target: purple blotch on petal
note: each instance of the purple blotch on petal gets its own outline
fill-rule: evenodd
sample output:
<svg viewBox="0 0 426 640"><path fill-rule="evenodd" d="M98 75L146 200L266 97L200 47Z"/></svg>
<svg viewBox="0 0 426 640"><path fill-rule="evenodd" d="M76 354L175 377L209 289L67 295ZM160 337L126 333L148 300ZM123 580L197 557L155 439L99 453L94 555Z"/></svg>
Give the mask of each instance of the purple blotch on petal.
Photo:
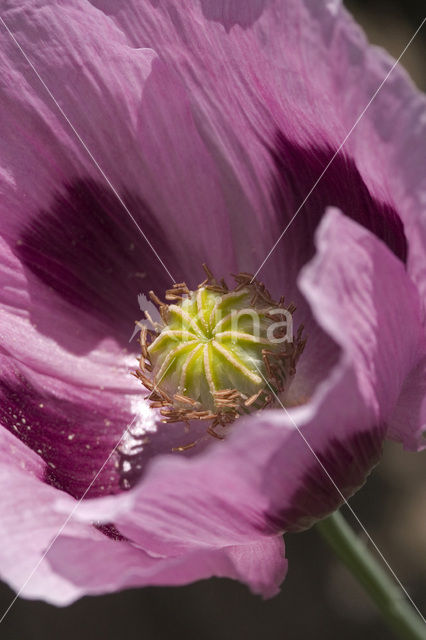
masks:
<svg viewBox="0 0 426 640"><path fill-rule="evenodd" d="M39 212L23 230L15 250L26 267L56 293L72 305L94 315L105 323L105 335L112 336L124 344L128 343L135 322L140 316L137 298L138 293L147 292L153 288L162 291L170 285L170 279L156 256L112 191L92 180L77 179L69 183L63 192L58 192L49 208ZM123 200L158 253L171 262L173 258L173 248L165 245L164 239L147 204L140 197L127 193L122 193ZM49 332L50 328L42 326L40 330Z"/></svg>
<svg viewBox="0 0 426 640"><path fill-rule="evenodd" d="M293 496L289 498L287 506L282 510L276 505L272 506L266 515L266 520L273 531L282 530L286 532L295 532L302 531L313 525L316 521L325 517L338 508L364 484L368 474L381 458L385 429L384 425L352 436L344 443L337 440L330 440L325 453L317 452L317 460L312 452L312 463L305 471L299 487Z"/></svg>
<svg viewBox="0 0 426 640"><path fill-rule="evenodd" d="M339 151L282 238L280 246L288 264L294 256L293 262L297 270L315 254L313 240L314 232L328 206L338 207L343 213L366 228L383 241L400 260L406 262L408 249L403 224L398 214L392 206L373 197L366 185L353 159ZM312 146L305 148L291 141L279 131L271 151L276 170L274 178L274 199L278 214L281 216L283 230L299 208L336 152L330 148Z"/></svg>
<svg viewBox="0 0 426 640"><path fill-rule="evenodd" d="M116 453L110 456L128 422L128 416L117 407L109 415L99 406L82 397L79 403L59 398L47 391L39 392L21 373L14 378L10 375L4 377L0 380L1 418L2 425L21 441L40 456L46 464L44 478L47 483L67 492L76 498L91 497L120 492L120 478ZM90 490L85 494L90 484Z"/></svg>

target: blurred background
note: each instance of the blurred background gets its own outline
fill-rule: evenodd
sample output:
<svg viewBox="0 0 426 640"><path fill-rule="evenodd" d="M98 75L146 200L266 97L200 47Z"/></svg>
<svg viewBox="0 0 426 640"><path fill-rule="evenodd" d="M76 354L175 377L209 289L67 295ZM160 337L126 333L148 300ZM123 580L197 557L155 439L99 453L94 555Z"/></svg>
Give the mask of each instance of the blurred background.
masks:
<svg viewBox="0 0 426 640"><path fill-rule="evenodd" d="M17 600L1 626L1 637L7 640L100 640L163 640L182 637L186 640L259 640L333 640L343 638L347 640L390 640L392 636L361 589L346 570L335 559L314 529L301 534L286 536L289 572L280 594L268 602L251 595L243 585L223 579L214 579L179 588L149 588L93 598L85 598L66 609L57 609L43 603ZM394 444L387 444L383 459L365 486L351 501L352 506L422 612L426 611L426 451L421 454L407 453ZM365 29L372 43L384 47L397 58L425 15L425 3L420 0L347 0L346 5ZM426 89L426 25L408 50L402 62L420 88ZM0 612L4 611L14 597L14 592L0 584ZM351 516L344 508L343 513L352 524Z"/></svg>
<svg viewBox="0 0 426 640"><path fill-rule="evenodd" d="M394 58L398 58L406 45L426 15L426 3L422 0L343 0L343 3L363 27L371 43L385 48ZM426 24L422 29L409 47L401 60L401 65L406 68L419 88L426 91Z"/></svg>

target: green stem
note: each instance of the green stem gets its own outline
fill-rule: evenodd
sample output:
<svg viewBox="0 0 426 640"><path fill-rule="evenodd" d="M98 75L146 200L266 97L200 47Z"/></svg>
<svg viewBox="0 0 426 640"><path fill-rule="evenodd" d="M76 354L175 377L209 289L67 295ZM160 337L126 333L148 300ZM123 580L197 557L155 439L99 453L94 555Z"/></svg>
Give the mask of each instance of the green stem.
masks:
<svg viewBox="0 0 426 640"><path fill-rule="evenodd" d="M322 536L336 553L339 558L357 579L378 607L389 626L394 632L396 636L405 640L426 640L426 625L419 615L406 599L404 594L394 581L347 523L340 512L336 511L332 515L321 521L316 526Z"/></svg>

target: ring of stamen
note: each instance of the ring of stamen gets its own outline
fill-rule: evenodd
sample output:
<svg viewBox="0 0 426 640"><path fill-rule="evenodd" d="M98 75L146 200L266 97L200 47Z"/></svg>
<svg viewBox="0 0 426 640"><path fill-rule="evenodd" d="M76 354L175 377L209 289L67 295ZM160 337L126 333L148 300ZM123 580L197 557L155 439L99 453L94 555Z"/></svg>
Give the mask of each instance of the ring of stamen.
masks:
<svg viewBox="0 0 426 640"><path fill-rule="evenodd" d="M233 276L236 283L233 289L229 289L224 279L216 280L210 270L204 265L207 277L195 291L190 291L185 283L178 283L166 291L165 298L170 304L163 302L151 291L149 296L158 307L163 325L154 331L143 326L140 333L141 355L138 369L135 374L149 392L148 398L153 408L158 408L165 422L188 422L192 420L207 420L211 422L206 432L215 437L223 437L214 430L220 425L225 427L243 414L264 408L273 403L273 393L285 395L295 373L297 362L307 342L302 338L303 326L299 327L295 336L287 334L296 307L292 304L285 306L283 297L275 302L263 284L255 280L251 274L241 273Z"/></svg>

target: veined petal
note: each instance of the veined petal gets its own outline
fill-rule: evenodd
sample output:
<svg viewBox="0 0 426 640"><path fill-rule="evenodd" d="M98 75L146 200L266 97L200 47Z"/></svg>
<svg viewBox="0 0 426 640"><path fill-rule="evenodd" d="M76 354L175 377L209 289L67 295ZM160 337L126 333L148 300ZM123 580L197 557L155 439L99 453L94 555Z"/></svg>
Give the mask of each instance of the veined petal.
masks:
<svg viewBox="0 0 426 640"><path fill-rule="evenodd" d="M246 252L247 243L240 235L241 224L231 218L230 211L240 211L240 222L249 214L253 216L253 207L235 176L229 173L225 158L217 158L199 130L197 110L176 71L158 59L152 48L131 42L119 25L85 0L80 0L65 9L54 1L43 4L15 2L3 15L6 23L88 149L84 147L8 33L3 32L3 85L0 97L5 114L4 127L2 202L8 239L27 268L29 280L35 277L75 307L88 311L108 324L107 331L121 341L137 315L137 292L167 286L172 276L179 279L189 274L195 282L200 278L193 265L212 258L229 272L243 267L242 255L237 256L235 246ZM259 237L257 222L252 235ZM87 149L102 169L100 173ZM128 212L140 227L141 234Z"/></svg>
<svg viewBox="0 0 426 640"><path fill-rule="evenodd" d="M359 386L367 404L376 414L379 421L388 419L409 373L422 356L423 334L421 302L416 287L410 280L401 262L396 259L383 244L362 227L351 222L336 210L329 210L322 222L317 237L317 255L301 274L300 285L303 293L308 299L316 318L333 339L339 343L350 359L359 380Z"/></svg>
<svg viewBox="0 0 426 640"><path fill-rule="evenodd" d="M101 540L94 535L83 538L61 535L46 557L46 561L55 573L74 586L76 593L81 595L104 593L125 588L158 585L181 585L212 576L234 578L247 584L254 593L269 597L276 595L279 586L286 574L287 562L284 557L284 547L282 538L277 536L266 538L260 542L235 547L215 548L189 551L178 556L162 557L154 557L127 543L117 543L105 537ZM45 582L38 581L38 597L46 597L57 604L58 596L46 590ZM260 554L263 560L261 564L256 561Z"/></svg>
<svg viewBox="0 0 426 640"><path fill-rule="evenodd" d="M87 312L105 326L99 330L99 337L110 336L126 344L140 312L137 303L137 294L152 287L153 280L169 283L169 276L155 254L155 245L161 243L161 234L141 193L138 176L144 173L138 158L137 142L138 114L143 91L156 54L150 49L131 47L119 28L87 2L77 2L63 8L54 3L33 4L14 2L3 13L3 19L21 47L21 51L8 32L2 29L0 105L2 116L0 128L3 141L0 163L1 203L4 236L25 267L25 273L36 305L35 289L40 288L40 280L45 286L43 297L51 293L51 313L62 313L63 299L74 308ZM172 257L172 250L158 247L158 251ZM144 238L143 232L152 244L153 251Z"/></svg>
<svg viewBox="0 0 426 640"><path fill-rule="evenodd" d="M407 377L400 395L398 401L397 405L389 421L389 429L388 436L393 439L403 443L404 447L410 450L418 450L426 448L426 346L419 352L424 354L417 364Z"/></svg>
<svg viewBox="0 0 426 640"><path fill-rule="evenodd" d="M40 598L57 605L65 605L86 594L103 593L133 586L183 584L212 576L230 577L245 582L254 592L269 597L275 594L285 575L287 566L282 538L276 536L266 537L244 545L190 549L178 555L153 556L122 538L114 541L93 527L93 521L87 522L77 514L84 504L78 506L74 499L41 481L40 474L42 468L41 459L3 428L0 432L0 474L2 486L0 534L0 575L13 588L26 598ZM107 504L118 507L112 497L94 501L92 515L97 521L96 506L101 506L104 513ZM130 509L133 501L132 494L122 494L121 506ZM263 563L256 561L260 554Z"/></svg>

